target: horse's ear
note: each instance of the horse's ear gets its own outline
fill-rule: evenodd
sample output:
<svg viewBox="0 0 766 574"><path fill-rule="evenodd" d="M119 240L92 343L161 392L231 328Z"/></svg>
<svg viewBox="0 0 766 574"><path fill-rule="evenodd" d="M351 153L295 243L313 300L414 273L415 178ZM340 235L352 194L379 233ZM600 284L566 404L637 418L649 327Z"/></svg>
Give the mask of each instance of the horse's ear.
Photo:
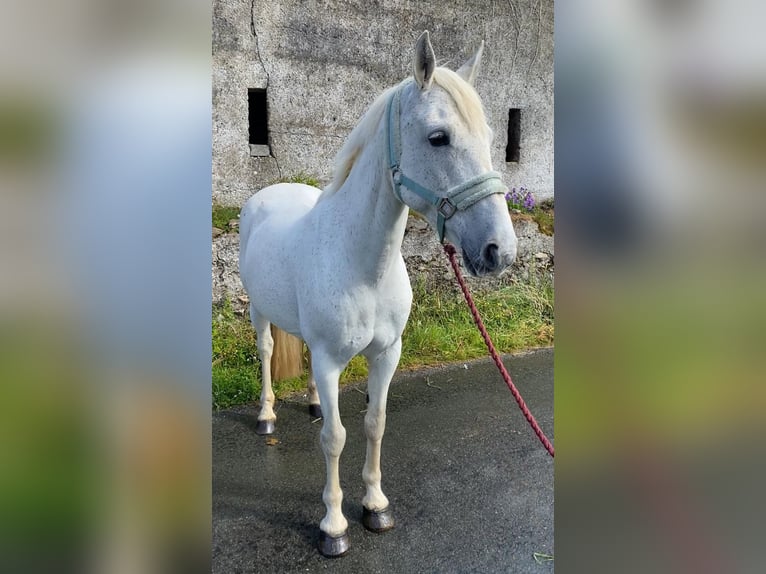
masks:
<svg viewBox="0 0 766 574"><path fill-rule="evenodd" d="M418 39L415 47L414 70L414 78L421 90L428 90L431 86L435 64L435 55L429 37L428 31L424 31Z"/></svg>
<svg viewBox="0 0 766 574"><path fill-rule="evenodd" d="M478 71L484 47L484 41L482 41L480 46L474 55L461 66L457 71L457 72L464 80L472 85L475 83L475 79Z"/></svg>

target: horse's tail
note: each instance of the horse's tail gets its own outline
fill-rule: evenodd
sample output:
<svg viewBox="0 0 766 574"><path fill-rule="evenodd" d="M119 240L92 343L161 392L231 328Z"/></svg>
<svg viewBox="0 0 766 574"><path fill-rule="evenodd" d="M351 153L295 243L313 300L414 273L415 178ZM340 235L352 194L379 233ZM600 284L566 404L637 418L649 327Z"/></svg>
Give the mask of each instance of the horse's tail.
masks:
<svg viewBox="0 0 766 574"><path fill-rule="evenodd" d="M271 332L274 342L271 364L272 381L277 381L300 376L303 371L303 341L300 339L285 332L272 324L271 327Z"/></svg>

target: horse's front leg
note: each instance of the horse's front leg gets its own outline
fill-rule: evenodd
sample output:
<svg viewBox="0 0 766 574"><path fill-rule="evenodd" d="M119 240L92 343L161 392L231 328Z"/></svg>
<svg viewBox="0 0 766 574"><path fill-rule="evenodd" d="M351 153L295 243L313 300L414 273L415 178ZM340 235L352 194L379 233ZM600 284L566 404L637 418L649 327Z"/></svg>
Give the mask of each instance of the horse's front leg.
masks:
<svg viewBox="0 0 766 574"><path fill-rule="evenodd" d="M380 354L368 357L369 372L368 381L368 392L369 400L367 413L365 417L365 429L367 440L366 458L363 470L363 477L366 487L366 494L363 500L363 526L374 532L382 532L393 528L394 521L387 497L382 493L380 460L382 439L385 429L387 396L389 385L398 364L401 352L401 338Z"/></svg>
<svg viewBox="0 0 766 574"><path fill-rule="evenodd" d="M349 550L350 546L347 530L348 523L342 512L341 506L343 497L339 479L339 459L345 444L346 432L341 422L338 403L338 384L343 365L339 365L329 356L321 352L314 352L312 356L312 366L324 418L320 439L321 446L325 456L326 466L326 482L323 494L323 500L326 506L326 514L320 523L319 551L324 555L332 557L341 556Z"/></svg>

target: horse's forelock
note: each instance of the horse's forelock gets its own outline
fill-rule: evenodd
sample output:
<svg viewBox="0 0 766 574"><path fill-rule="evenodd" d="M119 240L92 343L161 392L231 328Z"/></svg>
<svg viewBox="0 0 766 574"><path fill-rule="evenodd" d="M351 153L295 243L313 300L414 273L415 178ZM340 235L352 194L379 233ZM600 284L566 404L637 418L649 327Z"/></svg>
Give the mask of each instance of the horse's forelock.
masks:
<svg viewBox="0 0 766 574"><path fill-rule="evenodd" d="M335 159L332 180L321 194L320 199L333 194L341 187L348 177L356 160L360 155L363 148L372 139L386 108L390 95L403 84L411 80L411 78L386 90L376 99L346 139ZM486 121L483 108L478 95L472 86L453 71L443 67L436 67L433 78L434 83L446 91L454 101L458 111L471 131L486 129Z"/></svg>
<svg viewBox="0 0 766 574"><path fill-rule="evenodd" d="M434 84L438 85L448 93L455 103L460 114L470 130L475 133L486 128L486 121L484 111L479 97L472 85L467 82L455 72L449 69L442 67L437 67L434 73Z"/></svg>

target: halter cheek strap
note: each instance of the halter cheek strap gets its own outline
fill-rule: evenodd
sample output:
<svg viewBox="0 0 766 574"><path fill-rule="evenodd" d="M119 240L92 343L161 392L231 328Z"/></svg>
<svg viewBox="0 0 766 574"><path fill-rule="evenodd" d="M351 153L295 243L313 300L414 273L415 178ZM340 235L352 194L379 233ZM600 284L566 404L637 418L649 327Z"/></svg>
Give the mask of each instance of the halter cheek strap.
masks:
<svg viewBox="0 0 766 574"><path fill-rule="evenodd" d="M445 227L446 221L452 217L457 211L466 209L487 196L499 193L505 193L506 189L498 172L492 171L482 174L448 190L444 195L440 195L419 184L402 173L400 166L401 152L400 111L401 87L392 94L387 105L387 134L389 157L389 167L392 174L394 194L403 203L401 189L402 185L437 208L437 231L440 242L444 243Z"/></svg>

